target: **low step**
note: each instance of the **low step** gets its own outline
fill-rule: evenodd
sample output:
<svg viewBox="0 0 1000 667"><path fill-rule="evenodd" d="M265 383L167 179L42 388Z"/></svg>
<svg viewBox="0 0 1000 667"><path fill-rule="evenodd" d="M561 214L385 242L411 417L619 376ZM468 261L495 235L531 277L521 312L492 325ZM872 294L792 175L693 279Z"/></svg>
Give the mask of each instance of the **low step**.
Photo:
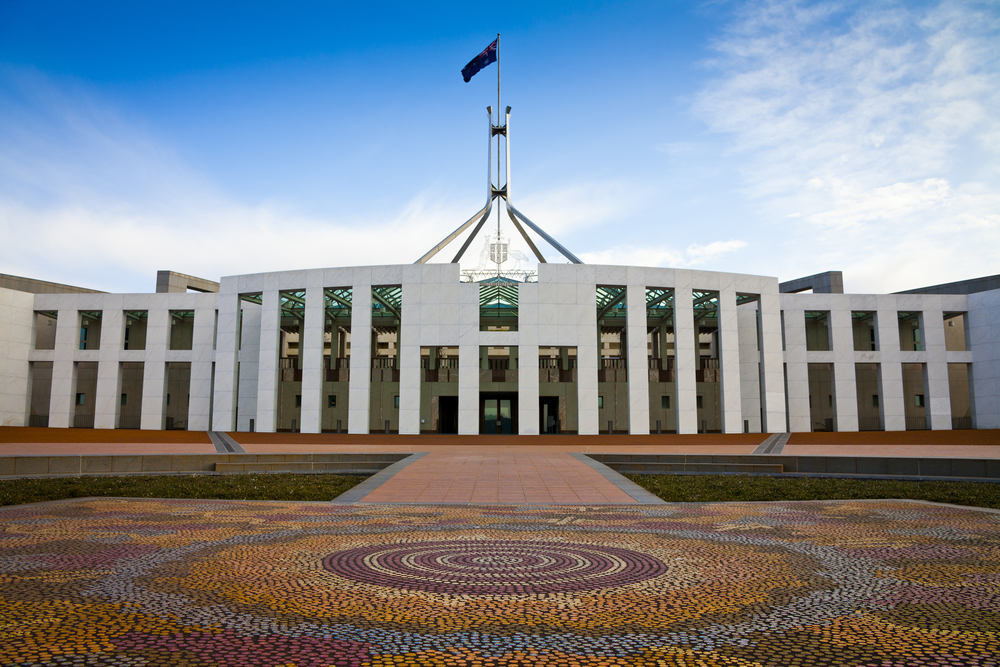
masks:
<svg viewBox="0 0 1000 667"><path fill-rule="evenodd" d="M214 471L222 473L278 472L314 472L347 473L355 474L366 473L373 474L395 462L388 460L381 461L351 462L279 462L231 463L216 463Z"/></svg>
<svg viewBox="0 0 1000 667"><path fill-rule="evenodd" d="M607 466L620 473L633 473L637 474L652 473L683 472L722 473L755 473L780 474L784 472L784 466L780 464L745 464L735 463L731 464L713 463L666 463L604 462Z"/></svg>

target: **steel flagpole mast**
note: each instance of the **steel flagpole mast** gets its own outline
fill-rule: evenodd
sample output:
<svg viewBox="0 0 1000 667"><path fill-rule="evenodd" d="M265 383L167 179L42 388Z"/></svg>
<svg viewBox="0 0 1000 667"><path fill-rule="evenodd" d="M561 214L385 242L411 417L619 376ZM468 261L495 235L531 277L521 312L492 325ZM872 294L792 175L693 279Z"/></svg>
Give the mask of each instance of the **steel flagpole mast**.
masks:
<svg viewBox="0 0 1000 667"><path fill-rule="evenodd" d="M497 71L498 75L497 80L497 127L499 130L501 114L501 108L500 103L501 99L500 44L500 32L497 35ZM500 276L501 251L500 242L501 220L501 213L499 205L497 208L497 234L495 248L495 257L497 264L497 276ZM500 180L501 176L500 169L501 160L500 151L500 145L501 137L499 132L497 132L497 190L500 191L501 187Z"/></svg>

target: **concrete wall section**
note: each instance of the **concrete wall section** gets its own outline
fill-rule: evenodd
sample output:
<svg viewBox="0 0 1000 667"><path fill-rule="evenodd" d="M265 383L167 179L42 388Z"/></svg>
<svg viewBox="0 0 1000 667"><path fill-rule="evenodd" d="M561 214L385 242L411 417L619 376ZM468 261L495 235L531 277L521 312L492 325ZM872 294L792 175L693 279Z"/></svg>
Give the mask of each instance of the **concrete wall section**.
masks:
<svg viewBox="0 0 1000 667"><path fill-rule="evenodd" d="M968 315L972 353L972 392L974 428L993 429L1000 428L1000 290L968 295Z"/></svg>
<svg viewBox="0 0 1000 667"><path fill-rule="evenodd" d="M0 288L0 426L27 426L28 405L30 396L29 373L29 351L31 347L34 317L33 312L34 296L28 293Z"/></svg>

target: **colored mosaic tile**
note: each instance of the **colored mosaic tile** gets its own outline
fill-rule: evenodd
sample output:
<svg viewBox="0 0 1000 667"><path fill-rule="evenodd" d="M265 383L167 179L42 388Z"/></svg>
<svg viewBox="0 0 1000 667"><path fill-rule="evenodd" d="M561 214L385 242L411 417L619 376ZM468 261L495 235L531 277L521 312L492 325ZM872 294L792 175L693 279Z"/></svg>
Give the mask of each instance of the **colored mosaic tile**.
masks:
<svg viewBox="0 0 1000 667"><path fill-rule="evenodd" d="M0 665L72 665L322 667L329 665L724 665L728 666L841 665L877 666L970 665L1000 667L1000 514L895 501L632 506L405 506L176 500L97 499L0 510Z"/></svg>

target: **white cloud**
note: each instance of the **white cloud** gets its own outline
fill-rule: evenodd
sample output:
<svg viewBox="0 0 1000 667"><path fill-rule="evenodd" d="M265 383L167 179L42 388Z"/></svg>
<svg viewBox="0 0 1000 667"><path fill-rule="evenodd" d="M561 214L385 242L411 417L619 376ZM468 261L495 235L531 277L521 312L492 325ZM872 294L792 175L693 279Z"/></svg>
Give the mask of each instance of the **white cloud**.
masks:
<svg viewBox="0 0 1000 667"><path fill-rule="evenodd" d="M59 87L36 74L6 70L0 74L0 271L111 291L152 291L157 269L169 269L213 279L232 274L326 266L413 262L465 219L476 204L471 201L446 203L429 195L418 196L392 215L332 220L300 214L292 205L276 201L240 202L215 188L205 176L194 172L159 139L136 122L127 122L108 104L71 85Z"/></svg>
<svg viewBox="0 0 1000 667"><path fill-rule="evenodd" d="M703 264L707 262L720 260L725 256L746 247L747 243L741 240L715 241L706 245L692 244L684 251L678 251L672 248L663 246L645 246L619 245L597 252L585 253L580 257L587 263L599 264L681 268L685 268Z"/></svg>
<svg viewBox="0 0 1000 667"><path fill-rule="evenodd" d="M708 65L722 74L703 88L693 108L713 129L732 136L732 157L742 161L744 192L772 233L787 240L781 249L784 268L813 273L817 262L825 262L825 268L844 269L849 288L877 291L910 287L904 280L944 282L997 272L1000 237L997 215L1000 192L1000 51L1000 18L995 5L970 2L946 2L927 8L898 3L814 3L791 1L760 1L747 6L717 45L719 57Z"/></svg>

